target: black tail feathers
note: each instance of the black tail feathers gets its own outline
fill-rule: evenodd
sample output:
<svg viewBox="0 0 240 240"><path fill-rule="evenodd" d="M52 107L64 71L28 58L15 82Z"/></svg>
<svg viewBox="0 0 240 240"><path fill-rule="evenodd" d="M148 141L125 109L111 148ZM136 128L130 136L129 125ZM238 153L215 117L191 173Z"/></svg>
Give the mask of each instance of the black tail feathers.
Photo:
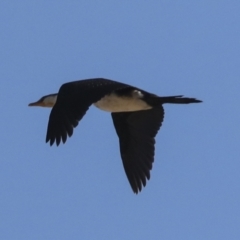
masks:
<svg viewBox="0 0 240 240"><path fill-rule="evenodd" d="M191 98L183 97L183 95L180 95L176 96L172 96L164 97L160 97L160 99L163 105L165 103L178 104L184 104L195 103L199 103L203 101L193 98Z"/></svg>

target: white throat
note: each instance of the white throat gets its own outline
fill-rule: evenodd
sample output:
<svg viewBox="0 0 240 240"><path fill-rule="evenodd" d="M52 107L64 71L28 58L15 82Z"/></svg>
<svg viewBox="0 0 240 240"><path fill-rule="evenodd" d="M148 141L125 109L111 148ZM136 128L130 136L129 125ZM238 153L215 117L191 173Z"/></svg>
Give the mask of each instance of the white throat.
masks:
<svg viewBox="0 0 240 240"><path fill-rule="evenodd" d="M48 106L52 107L50 106L54 106L57 100L57 94L55 95L50 95L45 97L43 101L44 105Z"/></svg>

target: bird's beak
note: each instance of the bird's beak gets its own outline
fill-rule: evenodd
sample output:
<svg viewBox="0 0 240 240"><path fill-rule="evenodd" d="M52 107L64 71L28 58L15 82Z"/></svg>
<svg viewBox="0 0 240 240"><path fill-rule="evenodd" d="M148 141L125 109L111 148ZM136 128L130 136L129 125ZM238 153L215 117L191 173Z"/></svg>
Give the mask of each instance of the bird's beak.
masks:
<svg viewBox="0 0 240 240"><path fill-rule="evenodd" d="M42 101L38 100L38 101L28 104L28 106L39 106L43 107L44 105Z"/></svg>

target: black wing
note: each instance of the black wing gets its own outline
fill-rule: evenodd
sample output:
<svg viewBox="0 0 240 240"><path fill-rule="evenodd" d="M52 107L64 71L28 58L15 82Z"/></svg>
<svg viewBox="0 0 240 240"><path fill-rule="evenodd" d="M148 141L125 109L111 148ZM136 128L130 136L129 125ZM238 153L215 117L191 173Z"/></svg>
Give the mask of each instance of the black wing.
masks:
<svg viewBox="0 0 240 240"><path fill-rule="evenodd" d="M146 185L146 181L150 179L150 172L154 159L154 151L155 137L158 131L161 126L164 116L164 110L162 106L158 106L153 108L149 110L130 112L112 113L112 117L113 121L118 137L119 137L120 149L122 159L124 168L129 181L134 193L141 191L142 187Z"/></svg>
<svg viewBox="0 0 240 240"><path fill-rule="evenodd" d="M59 145L61 141L65 143L68 135L70 137L73 133L73 128L77 126L79 121L80 121L90 106L92 104L96 102L106 95L113 91L131 86L122 83L106 79L97 78L99 79L90 79L71 82L62 85L60 89L58 94L57 101L51 112L49 119L47 133L46 138L46 142L50 141L51 146L56 140L56 144Z"/></svg>

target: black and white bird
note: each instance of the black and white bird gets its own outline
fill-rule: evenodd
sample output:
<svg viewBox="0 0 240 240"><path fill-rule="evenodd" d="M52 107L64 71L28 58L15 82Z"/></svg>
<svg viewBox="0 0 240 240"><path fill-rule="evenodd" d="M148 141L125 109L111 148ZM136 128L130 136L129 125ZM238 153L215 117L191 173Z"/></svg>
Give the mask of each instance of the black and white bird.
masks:
<svg viewBox="0 0 240 240"><path fill-rule="evenodd" d="M167 103L176 104L200 103L201 101L194 98L186 98L181 95L175 96L161 97L130 85L111 80L100 78L91 79L76 81L63 84L60 88L58 93L54 94L46 95L36 102L28 104L32 106L52 107L49 119L46 140L52 145L56 142L57 147L61 142L66 143L67 137L71 137L74 129L85 114L88 109L92 104L100 109L111 113L114 126L119 139L121 157L127 177L134 193L138 193L150 178L150 172L154 161L155 141L155 137L162 124L164 116L163 104Z"/></svg>

